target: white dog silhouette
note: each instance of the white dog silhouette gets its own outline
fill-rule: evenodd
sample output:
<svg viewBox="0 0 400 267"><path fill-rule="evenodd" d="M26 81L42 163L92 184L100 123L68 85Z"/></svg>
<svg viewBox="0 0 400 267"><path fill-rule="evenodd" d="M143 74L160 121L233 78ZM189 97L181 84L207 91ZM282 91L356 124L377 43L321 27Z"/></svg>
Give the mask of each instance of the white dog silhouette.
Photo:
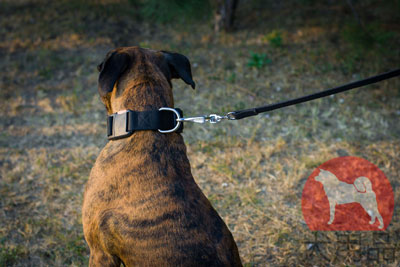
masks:
<svg viewBox="0 0 400 267"><path fill-rule="evenodd" d="M381 229L385 226L382 217L379 212L375 194L372 188L372 184L368 178L362 176L357 178L354 182L354 184L350 184L341 181L332 173L326 170L320 169L320 173L315 178L316 181L322 183L324 190L329 202L330 210L330 219L328 222L329 225L333 223L335 214L335 207L336 205L356 202L360 204L371 217L370 224L374 224L377 218L380 224L377 228Z"/></svg>

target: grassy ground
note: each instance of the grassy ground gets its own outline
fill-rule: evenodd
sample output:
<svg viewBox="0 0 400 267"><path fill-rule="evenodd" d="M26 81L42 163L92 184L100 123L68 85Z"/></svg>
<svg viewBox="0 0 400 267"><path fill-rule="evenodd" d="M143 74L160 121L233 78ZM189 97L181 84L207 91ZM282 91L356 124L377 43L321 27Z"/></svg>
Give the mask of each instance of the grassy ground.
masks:
<svg viewBox="0 0 400 267"><path fill-rule="evenodd" d="M400 4L395 1L357 1L363 26L359 26L346 3L318 5L311 1L295 1L278 4L274 1L267 5L261 1L244 1L238 14L238 29L233 33L212 34L210 23L178 25L164 25L150 23L137 16L139 10L122 0L94 1L6 1L0 3L0 266L81 266L88 263L88 251L81 228L81 208L83 189L92 165L105 142L105 112L97 93L97 65L109 49L119 46L134 45L181 52L190 58L197 87L195 92L179 81L174 82L176 105L188 115L223 112L266 104L320 90L398 67L400 62L400 29L399 24ZM400 79L397 78L350 92L236 122L225 122L218 125L186 125L184 134L194 177L232 231L245 266L367 265L365 253L360 264L351 257L335 257L335 244L324 244L320 253L309 256L312 246L305 241L313 237L304 222L301 211L301 194L304 183L315 167L334 157L349 155L365 158L381 168L393 186L395 197L395 209L392 222L387 231L392 236L388 246L395 246L396 256L395 267L400 261L399 179L400 175ZM367 242L371 242L371 233L361 233ZM335 240L335 233L324 233L325 237Z"/></svg>

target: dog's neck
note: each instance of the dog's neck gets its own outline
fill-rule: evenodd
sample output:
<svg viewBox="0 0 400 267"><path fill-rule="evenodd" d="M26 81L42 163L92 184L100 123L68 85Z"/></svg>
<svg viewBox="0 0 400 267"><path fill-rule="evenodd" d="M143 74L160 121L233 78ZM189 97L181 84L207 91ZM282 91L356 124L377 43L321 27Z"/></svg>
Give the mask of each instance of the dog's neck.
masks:
<svg viewBox="0 0 400 267"><path fill-rule="evenodd" d="M169 107L173 108L174 106L172 90L171 86L166 82L154 80L142 81L140 82L132 82L129 84L117 84L110 96L110 106L106 105L109 115L123 110L142 111L151 111L158 110L162 107ZM155 140L158 142L169 143L174 140L169 140L177 134L161 134L165 137L159 140L159 133L156 131L147 130L149 131L140 131L136 132L131 136L124 138L126 142L138 142L134 140L139 136L146 139L148 144ZM183 144L183 139L178 141ZM119 89L124 88L126 89Z"/></svg>
<svg viewBox="0 0 400 267"><path fill-rule="evenodd" d="M161 80L149 80L145 81L136 81L128 82L128 84L117 84L109 98L109 105L106 104L107 109L109 114L128 109L136 111L140 111L157 110L161 107L173 107L174 105L172 89L168 82Z"/></svg>

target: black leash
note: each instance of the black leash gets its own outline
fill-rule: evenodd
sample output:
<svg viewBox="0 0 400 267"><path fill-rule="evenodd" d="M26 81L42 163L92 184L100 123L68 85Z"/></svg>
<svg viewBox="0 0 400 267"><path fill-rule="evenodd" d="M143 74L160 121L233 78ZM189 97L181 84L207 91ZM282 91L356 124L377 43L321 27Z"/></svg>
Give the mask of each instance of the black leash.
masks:
<svg viewBox="0 0 400 267"><path fill-rule="evenodd" d="M358 81L350 83L337 87L325 90L320 92L289 100L269 105L248 109L236 111L231 112L227 114L228 118L232 120L237 120L252 116L258 115L260 113L266 112L297 104L306 102L320 98L335 94L357 88L378 82L398 76L400 76L400 68L395 70L391 71L378 75Z"/></svg>
<svg viewBox="0 0 400 267"><path fill-rule="evenodd" d="M277 103L259 107L230 112L223 116L213 114L195 117L188 117L184 118L181 110L167 107L163 107L158 110L152 111L140 111L123 110L108 116L107 127L108 139L113 140L131 136L135 131L142 130L157 130L162 133L182 132L184 122L206 123L204 122L217 123L225 119L230 120L237 120L285 107L302 103L346 91L378 82L395 77L400 76L400 69L396 69L385 73L361 80L301 97Z"/></svg>

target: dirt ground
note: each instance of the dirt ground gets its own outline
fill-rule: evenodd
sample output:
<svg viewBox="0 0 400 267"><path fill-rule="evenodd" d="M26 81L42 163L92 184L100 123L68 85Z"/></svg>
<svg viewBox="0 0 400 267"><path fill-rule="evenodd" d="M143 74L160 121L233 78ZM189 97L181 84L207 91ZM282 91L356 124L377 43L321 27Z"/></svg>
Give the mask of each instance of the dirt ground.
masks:
<svg viewBox="0 0 400 267"><path fill-rule="evenodd" d="M396 1L355 1L361 25L347 3L304 1L242 1L237 16L237 27L234 32L214 34L211 21L182 24L158 24L141 17L137 7L123 0L92 1L2 0L0 7L0 266L82 266L88 264L89 252L83 237L81 222L81 208L84 186L95 159L106 142L106 113L97 93L97 67L108 50L120 46L136 45L182 53L190 59L197 88L193 91L181 81L174 81L175 104L187 115L219 113L271 103L314 92L400 67L400 3ZM186 125L183 133L195 179L233 233L243 262L247 266L398 266L400 262L400 181L400 79L396 78L363 88L239 121L223 122L217 125ZM395 198L394 215L386 232L391 240L379 246L394 250L396 256L391 258L382 252L378 260L371 260L364 248L359 262L351 254L337 256L338 233L324 231L323 237L333 242L320 244L320 251L310 242L316 235L308 229L302 215L301 204L302 189L307 178L316 167L329 159L347 155L364 158L376 165L385 173L393 188ZM373 232L360 232L364 241L371 245ZM360 28L368 33L361 35Z"/></svg>

